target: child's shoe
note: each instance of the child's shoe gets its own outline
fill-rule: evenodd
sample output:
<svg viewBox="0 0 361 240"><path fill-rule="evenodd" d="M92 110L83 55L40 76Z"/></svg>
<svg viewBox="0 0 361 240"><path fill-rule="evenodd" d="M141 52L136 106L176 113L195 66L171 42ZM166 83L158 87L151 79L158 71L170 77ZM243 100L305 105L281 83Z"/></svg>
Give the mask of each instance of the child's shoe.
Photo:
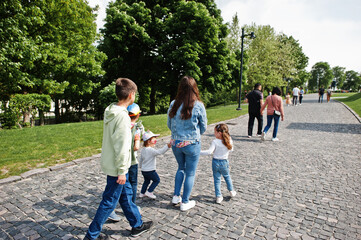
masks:
<svg viewBox="0 0 361 240"><path fill-rule="evenodd" d="M237 192L233 190L234 191L230 191L230 193L231 197L232 197L236 196Z"/></svg>
<svg viewBox="0 0 361 240"><path fill-rule="evenodd" d="M181 196L178 196L174 195L172 199L172 203L173 205L177 205L177 204L181 203L182 200Z"/></svg>
<svg viewBox="0 0 361 240"><path fill-rule="evenodd" d="M181 203L180 208L181 211L186 211L194 207L196 203L194 200L191 200L187 203Z"/></svg>
<svg viewBox="0 0 361 240"><path fill-rule="evenodd" d="M146 191L144 195L152 199L156 199L156 196L152 193L154 192L150 192Z"/></svg>
<svg viewBox="0 0 361 240"><path fill-rule="evenodd" d="M220 197L216 197L216 203L220 204L223 200L223 196L218 196Z"/></svg>

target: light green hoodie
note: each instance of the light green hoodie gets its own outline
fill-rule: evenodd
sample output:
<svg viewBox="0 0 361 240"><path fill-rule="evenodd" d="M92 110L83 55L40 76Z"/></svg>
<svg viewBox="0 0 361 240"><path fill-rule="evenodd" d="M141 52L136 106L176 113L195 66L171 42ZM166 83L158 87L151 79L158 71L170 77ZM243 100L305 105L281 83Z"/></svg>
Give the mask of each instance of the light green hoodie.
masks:
<svg viewBox="0 0 361 240"><path fill-rule="evenodd" d="M113 103L107 107L104 114L103 137L101 159L101 167L104 173L107 175L116 177L117 176L126 174L131 164L131 143L132 139L131 128L131 123L129 115L128 117L128 112L125 107L121 107Z"/></svg>

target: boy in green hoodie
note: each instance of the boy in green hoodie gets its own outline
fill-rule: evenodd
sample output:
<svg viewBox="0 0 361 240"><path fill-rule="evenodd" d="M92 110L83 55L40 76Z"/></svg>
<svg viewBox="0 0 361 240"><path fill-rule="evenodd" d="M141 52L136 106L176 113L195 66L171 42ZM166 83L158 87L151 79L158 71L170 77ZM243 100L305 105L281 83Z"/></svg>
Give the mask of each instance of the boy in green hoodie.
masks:
<svg viewBox="0 0 361 240"><path fill-rule="evenodd" d="M84 239L96 239L99 235L103 225L116 206L118 201L124 213L132 228L131 232L131 236L135 237L150 229L153 223L151 221L143 223L141 215L137 207L132 201L132 188L128 179L128 170L131 165L131 147L132 143L131 122L126 108L134 102L137 87L135 83L129 79L125 78L120 78L116 80L116 94L119 102L111 104L107 107L104 113L103 138L101 160L101 167L103 171L107 176L107 183L104 191L103 196L93 220Z"/></svg>

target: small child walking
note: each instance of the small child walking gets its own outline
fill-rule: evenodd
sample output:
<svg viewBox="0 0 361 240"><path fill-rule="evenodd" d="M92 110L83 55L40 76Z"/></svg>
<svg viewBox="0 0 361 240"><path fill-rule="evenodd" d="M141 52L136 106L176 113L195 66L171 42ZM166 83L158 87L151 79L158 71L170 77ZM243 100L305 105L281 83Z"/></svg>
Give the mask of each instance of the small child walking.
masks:
<svg viewBox="0 0 361 240"><path fill-rule="evenodd" d="M291 103L290 96L290 92L288 92L286 96L286 104L288 107Z"/></svg>
<svg viewBox="0 0 361 240"><path fill-rule="evenodd" d="M229 169L229 165L228 156L230 151L233 151L233 142L230 136L228 126L225 124L219 124L215 126L214 133L216 139L213 140L208 150L201 151L200 155L209 155L213 154L212 166L214 182L216 199L216 203L220 203L224 200L221 191L221 176L223 176L227 184L227 188L230 192L230 196L233 197L236 195L236 191L234 190L230 173Z"/></svg>
<svg viewBox="0 0 361 240"><path fill-rule="evenodd" d="M171 147L170 143L166 144L163 148L159 149L154 148L157 141L156 137L160 134L155 134L150 131L146 131L143 135L144 146L141 151L141 156L139 160L139 166L141 169L142 174L144 178L144 183L143 183L139 197L148 197L152 199L157 199L153 192L154 190L160 182L160 178L156 171L156 156L163 154ZM153 182L150 184L151 180Z"/></svg>

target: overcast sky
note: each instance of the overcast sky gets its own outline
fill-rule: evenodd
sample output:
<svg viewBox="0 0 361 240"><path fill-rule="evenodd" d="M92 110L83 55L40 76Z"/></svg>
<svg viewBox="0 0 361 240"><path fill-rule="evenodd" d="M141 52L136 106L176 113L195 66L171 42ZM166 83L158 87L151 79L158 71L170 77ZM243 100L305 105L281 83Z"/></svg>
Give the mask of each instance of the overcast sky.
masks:
<svg viewBox="0 0 361 240"><path fill-rule="evenodd" d="M328 62L331 67L337 66L346 67L346 70L353 70L361 73L361 1L357 0L254 0L215 0L216 4L221 11L224 22L231 22L233 16L237 13L241 25L256 23L256 25L269 25L274 28L277 33L282 32L297 39L302 47L304 52L309 58L308 71L316 62L323 61ZM102 27L105 16L105 10L108 4L109 0L88 0L91 6L99 5L98 17L97 22L98 28Z"/></svg>

